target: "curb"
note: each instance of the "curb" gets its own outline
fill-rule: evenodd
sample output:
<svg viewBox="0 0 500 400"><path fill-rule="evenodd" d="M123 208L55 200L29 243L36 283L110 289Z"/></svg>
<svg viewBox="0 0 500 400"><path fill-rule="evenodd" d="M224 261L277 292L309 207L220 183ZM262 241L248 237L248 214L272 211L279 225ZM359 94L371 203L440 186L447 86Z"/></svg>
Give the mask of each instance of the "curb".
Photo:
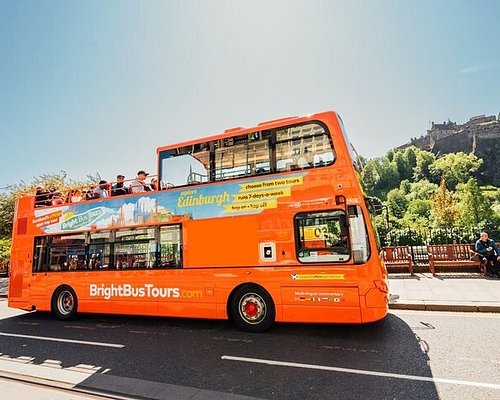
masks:
<svg viewBox="0 0 500 400"><path fill-rule="evenodd" d="M500 304L491 305L479 304L478 305L472 304L460 304L430 303L432 302L427 303L389 303L389 309L402 310L430 311L438 311L461 312L477 312L500 313Z"/></svg>

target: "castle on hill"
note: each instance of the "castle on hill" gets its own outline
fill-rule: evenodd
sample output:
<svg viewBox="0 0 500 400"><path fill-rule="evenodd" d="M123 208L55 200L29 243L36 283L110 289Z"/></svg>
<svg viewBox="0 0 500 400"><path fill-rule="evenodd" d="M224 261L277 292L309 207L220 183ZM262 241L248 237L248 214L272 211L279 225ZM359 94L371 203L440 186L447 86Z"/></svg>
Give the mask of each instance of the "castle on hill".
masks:
<svg viewBox="0 0 500 400"><path fill-rule="evenodd" d="M430 151L437 155L459 152L472 153L483 159L483 164L479 171L478 180L479 184L488 184L500 186L500 171L498 167L500 164L500 113L498 117L481 115L475 116L471 118L463 124L458 124L449 120L441 124L437 124L433 122L426 135L419 138L412 138L410 142L397 148L402 149L411 146L415 146L423 150Z"/></svg>

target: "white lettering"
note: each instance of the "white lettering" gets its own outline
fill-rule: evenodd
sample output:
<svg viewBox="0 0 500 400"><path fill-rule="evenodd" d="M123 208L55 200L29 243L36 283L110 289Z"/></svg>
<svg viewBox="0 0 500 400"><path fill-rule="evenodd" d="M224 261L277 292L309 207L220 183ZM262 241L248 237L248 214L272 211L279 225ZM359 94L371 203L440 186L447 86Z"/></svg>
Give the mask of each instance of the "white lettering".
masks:
<svg viewBox="0 0 500 400"><path fill-rule="evenodd" d="M101 297L107 300L118 297L137 298L142 298L146 297L151 298L182 298L199 299L203 297L203 292L199 290L190 290L182 291L182 296L180 288L172 287L156 287L154 284L148 283L143 286L134 286L130 284L116 285L112 284L108 286L105 285L89 284L89 297Z"/></svg>

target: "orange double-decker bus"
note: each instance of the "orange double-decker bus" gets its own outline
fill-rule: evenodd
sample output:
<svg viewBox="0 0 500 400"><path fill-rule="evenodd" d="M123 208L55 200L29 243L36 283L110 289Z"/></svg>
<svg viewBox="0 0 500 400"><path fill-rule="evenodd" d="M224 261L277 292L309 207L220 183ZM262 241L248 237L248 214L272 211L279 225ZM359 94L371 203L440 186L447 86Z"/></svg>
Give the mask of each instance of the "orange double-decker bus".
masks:
<svg viewBox="0 0 500 400"><path fill-rule="evenodd" d="M387 314L388 300L387 273L379 257L370 216L341 119L332 111L301 117L292 117L260 123L256 127L227 129L223 134L158 148L158 190L37 208L34 196L19 198L15 210L9 291L9 306L28 310L51 311L60 319L72 319L78 312L225 319L230 318L242 329L257 332L267 330L274 322L365 323L381 319Z"/></svg>

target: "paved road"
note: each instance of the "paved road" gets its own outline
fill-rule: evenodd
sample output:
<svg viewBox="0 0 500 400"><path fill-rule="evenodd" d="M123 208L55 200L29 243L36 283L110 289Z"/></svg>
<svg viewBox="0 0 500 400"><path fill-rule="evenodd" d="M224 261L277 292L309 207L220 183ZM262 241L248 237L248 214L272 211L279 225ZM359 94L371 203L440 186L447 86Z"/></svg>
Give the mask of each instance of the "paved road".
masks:
<svg viewBox="0 0 500 400"><path fill-rule="evenodd" d="M111 377L119 381L151 381L266 399L363 399L367 398L388 399L449 399L462 398L491 399L500 397L500 347L494 344L500 331L500 316L496 314L463 314L402 311L390 314L384 321L364 326L279 324L264 335L241 332L228 322L193 320L83 315L75 322L60 322L46 314L34 313L8 316L4 301L0 301L0 336L0 358L29 359L32 364L54 364L57 368L70 369L77 366L96 371L83 385L103 385L102 377ZM72 340L66 343L41 338Z"/></svg>

